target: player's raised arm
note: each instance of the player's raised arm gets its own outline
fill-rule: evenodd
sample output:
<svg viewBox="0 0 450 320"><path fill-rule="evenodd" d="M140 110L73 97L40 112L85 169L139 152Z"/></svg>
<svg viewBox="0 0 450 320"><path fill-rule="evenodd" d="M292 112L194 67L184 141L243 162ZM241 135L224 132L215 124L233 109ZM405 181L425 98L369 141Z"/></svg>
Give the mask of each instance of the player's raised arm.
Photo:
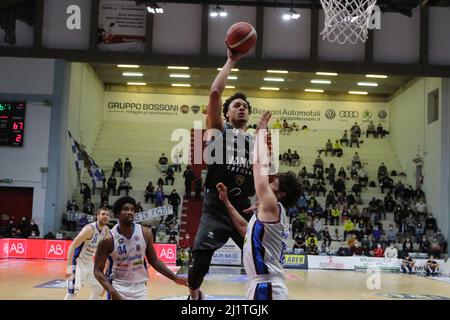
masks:
<svg viewBox="0 0 450 320"><path fill-rule="evenodd" d="M266 111L261 117L255 136L255 141L253 153L253 169L255 188L259 204L258 213L258 218L265 222L274 222L279 220L279 214L278 201L276 196L269 185L269 175L270 161L267 143L268 127L268 123L271 117L270 111Z"/></svg>
<svg viewBox="0 0 450 320"><path fill-rule="evenodd" d="M93 235L94 231L91 225L86 225L73 241L69 247L67 255L67 262L66 277L70 277L73 274L74 270L72 270L73 266L73 262L74 252L77 247L78 247L87 240L91 239Z"/></svg>
<svg viewBox="0 0 450 320"><path fill-rule="evenodd" d="M107 278L103 271L104 271L108 255L113 251L114 247L114 240L111 236L109 238L102 240L99 244L97 248L94 267L94 275L97 280L107 292L109 292L113 300L122 300L123 298L114 288Z"/></svg>
<svg viewBox="0 0 450 320"><path fill-rule="evenodd" d="M247 229L248 223L239 213L234 207L231 203L228 198L228 191L226 186L222 183L218 183L216 187L218 191L219 195L219 199L223 201L227 209L227 211L230 217L233 224L233 225L242 237L244 237L246 233Z"/></svg>
<svg viewBox="0 0 450 320"><path fill-rule="evenodd" d="M151 230L145 227L142 228L145 240L147 244L146 255L148 261L153 268L164 276L178 284L181 285L187 286L187 282L185 278L179 277L175 274L160 260L158 258L153 246L153 236Z"/></svg>

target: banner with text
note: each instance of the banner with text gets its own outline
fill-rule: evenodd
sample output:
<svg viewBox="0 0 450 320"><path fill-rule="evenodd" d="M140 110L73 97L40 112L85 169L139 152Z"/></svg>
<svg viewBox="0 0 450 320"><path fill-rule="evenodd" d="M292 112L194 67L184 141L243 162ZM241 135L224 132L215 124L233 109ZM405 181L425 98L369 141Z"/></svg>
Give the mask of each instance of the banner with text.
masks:
<svg viewBox="0 0 450 320"><path fill-rule="evenodd" d="M285 119L290 123L295 122L300 128L305 124L310 129L349 129L356 121L364 131L367 127L369 122L373 121L375 127L382 123L383 128L388 130L389 120L388 103L307 100L269 99L248 97L252 110L248 124L256 124L264 111L268 110L272 111L272 125L276 118L281 121ZM208 96L152 94L111 92L105 92L104 99L104 121L129 121L159 123L171 123L175 128L177 124L193 126L193 120L204 121L207 109Z"/></svg>
<svg viewBox="0 0 450 320"><path fill-rule="evenodd" d="M241 265L242 261L241 257L242 255L241 251L234 241L230 238L226 244L214 252L211 262L212 265Z"/></svg>

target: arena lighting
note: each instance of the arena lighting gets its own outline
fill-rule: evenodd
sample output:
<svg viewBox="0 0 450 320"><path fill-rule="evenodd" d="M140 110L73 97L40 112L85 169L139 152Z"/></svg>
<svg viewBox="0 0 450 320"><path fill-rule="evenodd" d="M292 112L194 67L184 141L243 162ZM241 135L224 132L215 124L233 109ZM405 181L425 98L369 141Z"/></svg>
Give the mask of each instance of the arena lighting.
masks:
<svg viewBox="0 0 450 320"><path fill-rule="evenodd" d="M385 79L389 77L386 75L382 75L370 74L366 74L366 77L369 78L376 78Z"/></svg>
<svg viewBox="0 0 450 320"><path fill-rule="evenodd" d="M274 91L278 91L281 89L277 87L260 87L260 90L265 90Z"/></svg>
<svg viewBox="0 0 450 320"><path fill-rule="evenodd" d="M148 84L144 82L143 82L127 82L127 85L134 86L144 86Z"/></svg>
<svg viewBox="0 0 450 320"><path fill-rule="evenodd" d="M224 87L227 89L235 89L235 86L231 85L228 85Z"/></svg>
<svg viewBox="0 0 450 320"><path fill-rule="evenodd" d="M234 68L230 70L233 72L237 72L240 70L238 68ZM218 71L221 71L223 69L221 68L217 68Z"/></svg>
<svg viewBox="0 0 450 320"><path fill-rule="evenodd" d="M337 76L338 74L339 73L327 72L316 72L316 75L331 76Z"/></svg>
<svg viewBox="0 0 450 320"><path fill-rule="evenodd" d="M367 95L368 93L369 92L361 91L350 91L347 93L357 95Z"/></svg>
<svg viewBox="0 0 450 320"><path fill-rule="evenodd" d="M372 82L358 82L357 85L360 86L366 86L377 87L378 85L378 83Z"/></svg>
<svg viewBox="0 0 450 320"><path fill-rule="evenodd" d="M265 76L264 81L280 82L284 82L286 80L283 78L270 77L266 77Z"/></svg>
<svg viewBox="0 0 450 320"><path fill-rule="evenodd" d="M122 68L138 68L141 66L137 65L130 65L122 64L118 64L117 67Z"/></svg>
<svg viewBox="0 0 450 320"><path fill-rule="evenodd" d="M311 92L318 93L322 93L325 91L322 89L305 89L305 92Z"/></svg>
<svg viewBox="0 0 450 320"><path fill-rule="evenodd" d="M171 84L171 86L176 87L191 87L191 84L177 83L173 83L175 84Z"/></svg>
<svg viewBox="0 0 450 320"><path fill-rule="evenodd" d="M228 80L236 80L239 78L236 76L228 76Z"/></svg>
<svg viewBox="0 0 450 320"><path fill-rule="evenodd" d="M124 76L127 77L142 77L144 74L140 72L125 72L121 74Z"/></svg>
<svg viewBox="0 0 450 320"><path fill-rule="evenodd" d="M289 71L283 70L267 70L267 73L271 73L284 74L288 74Z"/></svg>
<svg viewBox="0 0 450 320"><path fill-rule="evenodd" d="M314 79L310 81L311 83L320 84L331 84L331 81L329 80L322 80L318 79Z"/></svg>
<svg viewBox="0 0 450 320"><path fill-rule="evenodd" d="M147 12L149 13L156 14L160 14L164 13L163 7L162 9L154 0L153 2L149 3L146 4Z"/></svg>
<svg viewBox="0 0 450 320"><path fill-rule="evenodd" d="M187 66L167 66L167 69L180 70L188 70L191 68Z"/></svg>
<svg viewBox="0 0 450 320"><path fill-rule="evenodd" d="M296 20L300 18L300 14L298 14L292 7L289 11L282 16L283 20L288 21L292 20Z"/></svg>
<svg viewBox="0 0 450 320"><path fill-rule="evenodd" d="M188 74L170 74L169 77L174 78L189 78L192 77Z"/></svg>
<svg viewBox="0 0 450 320"><path fill-rule="evenodd" d="M221 17L227 17L227 13L223 8L218 5L216 5L216 6L210 13L210 17L214 17L213 18L220 16Z"/></svg>

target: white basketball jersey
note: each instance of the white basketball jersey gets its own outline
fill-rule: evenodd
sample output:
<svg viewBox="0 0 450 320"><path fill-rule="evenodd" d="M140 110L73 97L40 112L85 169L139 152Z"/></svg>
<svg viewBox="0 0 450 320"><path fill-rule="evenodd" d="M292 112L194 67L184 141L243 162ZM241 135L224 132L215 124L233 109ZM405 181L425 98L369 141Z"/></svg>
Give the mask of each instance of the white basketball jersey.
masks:
<svg viewBox="0 0 450 320"><path fill-rule="evenodd" d="M108 258L109 264L108 277L112 280L121 282L132 283L137 283L146 281L149 277L147 269L147 265L145 260L147 245L143 233L142 226L138 224L134 223L134 231L130 239L119 233L119 224L117 224L112 228L111 233L114 243L114 247L113 251Z"/></svg>
<svg viewBox="0 0 450 320"><path fill-rule="evenodd" d="M249 279L258 282L270 282L274 279L284 280L285 276L283 271L284 257L286 246L286 240L289 234L289 227L284 207L278 202L280 217L279 222L267 223L258 220L256 211L249 222L244 242L243 252L244 266Z"/></svg>
<svg viewBox="0 0 450 320"><path fill-rule="evenodd" d="M98 243L106 237L107 227L105 227L100 231L98 227L97 222L93 222L89 224L88 223L87 227L92 227L94 232L92 238L83 242L80 246L75 249L74 254L73 260L73 264L76 264L76 262L93 263L95 254L97 249Z"/></svg>

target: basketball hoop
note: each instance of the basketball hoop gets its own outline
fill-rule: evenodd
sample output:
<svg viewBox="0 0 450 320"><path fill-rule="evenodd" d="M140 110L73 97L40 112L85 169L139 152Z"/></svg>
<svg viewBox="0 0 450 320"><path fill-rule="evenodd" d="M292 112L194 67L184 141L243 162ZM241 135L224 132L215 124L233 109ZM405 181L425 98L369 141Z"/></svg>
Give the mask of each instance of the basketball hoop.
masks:
<svg viewBox="0 0 450 320"><path fill-rule="evenodd" d="M360 40L363 42L367 41L368 28L372 12L376 3L376 0L320 0L325 14L324 28L321 34L324 40L326 39L330 42L337 42L341 44L348 42L355 44Z"/></svg>

